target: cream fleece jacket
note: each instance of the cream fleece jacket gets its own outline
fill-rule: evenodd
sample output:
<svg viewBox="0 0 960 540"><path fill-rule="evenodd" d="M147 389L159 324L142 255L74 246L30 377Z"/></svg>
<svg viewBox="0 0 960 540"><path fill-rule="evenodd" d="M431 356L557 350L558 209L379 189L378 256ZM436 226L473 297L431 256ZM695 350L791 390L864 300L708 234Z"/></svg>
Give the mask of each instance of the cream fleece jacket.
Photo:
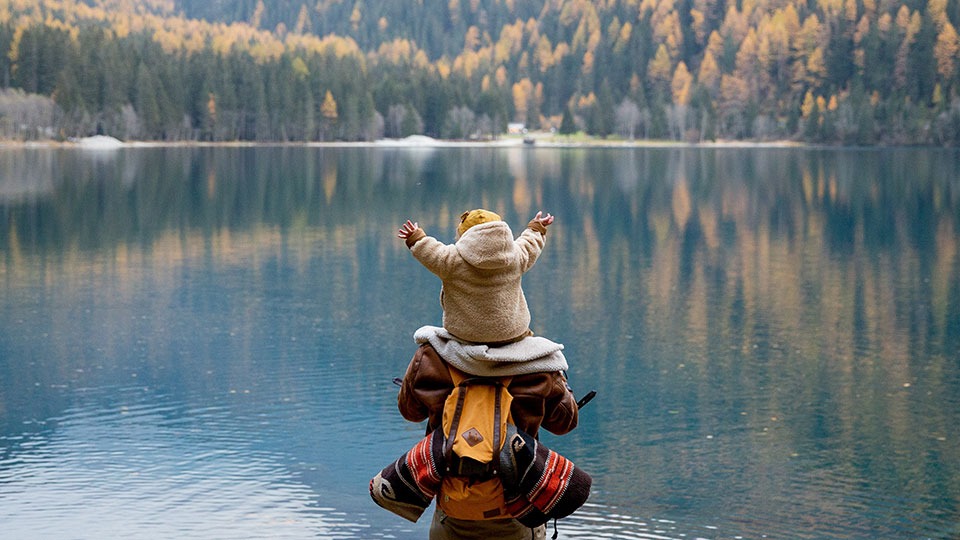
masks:
<svg viewBox="0 0 960 540"><path fill-rule="evenodd" d="M516 340L529 333L530 315L521 285L521 276L534 265L544 246L546 228L533 221L515 241L507 222L495 221L472 226L452 245L444 244L418 230L406 240L413 256L442 280L440 301L443 309L443 327L460 341L476 343L495 343Z"/></svg>

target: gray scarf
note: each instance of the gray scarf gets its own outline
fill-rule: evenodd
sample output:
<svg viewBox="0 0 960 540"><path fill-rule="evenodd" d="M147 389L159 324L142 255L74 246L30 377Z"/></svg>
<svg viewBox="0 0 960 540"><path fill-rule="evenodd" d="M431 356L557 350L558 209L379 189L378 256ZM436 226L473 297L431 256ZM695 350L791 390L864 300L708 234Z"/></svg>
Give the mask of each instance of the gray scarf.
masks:
<svg viewBox="0 0 960 540"><path fill-rule="evenodd" d="M469 344L460 342L442 327L424 326L415 331L414 338L417 344L430 343L441 357L452 366L474 376L491 377L507 377L532 373L561 371L569 368L562 351L563 345L540 336L530 336L513 343L496 347L480 344Z"/></svg>

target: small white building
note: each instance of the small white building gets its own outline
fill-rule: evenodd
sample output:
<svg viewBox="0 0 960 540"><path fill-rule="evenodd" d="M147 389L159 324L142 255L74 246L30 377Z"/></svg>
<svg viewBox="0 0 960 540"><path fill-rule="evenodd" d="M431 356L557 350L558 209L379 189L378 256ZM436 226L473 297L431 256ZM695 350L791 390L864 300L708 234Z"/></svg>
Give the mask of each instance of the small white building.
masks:
<svg viewBox="0 0 960 540"><path fill-rule="evenodd" d="M525 128L525 124L520 122L511 122L513 123L508 123L507 128L507 133L509 134L518 135L527 133L527 129Z"/></svg>

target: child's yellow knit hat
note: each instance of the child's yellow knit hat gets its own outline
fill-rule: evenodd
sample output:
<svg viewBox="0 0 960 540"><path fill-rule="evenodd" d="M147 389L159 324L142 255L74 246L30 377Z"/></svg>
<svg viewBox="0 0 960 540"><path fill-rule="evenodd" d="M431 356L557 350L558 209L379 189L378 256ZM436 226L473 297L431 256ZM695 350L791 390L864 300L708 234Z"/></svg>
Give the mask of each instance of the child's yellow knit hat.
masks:
<svg viewBox="0 0 960 540"><path fill-rule="evenodd" d="M495 221L501 221L501 217L496 213L483 209L476 209L463 213L460 217L460 223L457 229L457 236L458 238L471 227L483 223Z"/></svg>

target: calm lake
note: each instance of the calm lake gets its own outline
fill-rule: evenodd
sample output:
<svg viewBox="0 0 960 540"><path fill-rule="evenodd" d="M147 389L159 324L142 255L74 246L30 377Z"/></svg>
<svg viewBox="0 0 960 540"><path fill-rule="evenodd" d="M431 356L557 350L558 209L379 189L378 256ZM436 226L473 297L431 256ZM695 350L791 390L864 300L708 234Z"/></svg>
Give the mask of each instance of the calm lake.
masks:
<svg viewBox="0 0 960 540"><path fill-rule="evenodd" d="M599 391L572 434L542 439L594 476L594 488L587 506L558 524L560 538L675 539L956 539L960 530L960 151L927 149L655 148L439 147L136 147L115 150L0 147L0 537L6 539L424 539L432 509L415 525L379 508L368 498L368 479L422 437L423 425L405 422L397 412L394 377L401 376L415 349L412 333L423 324L440 325L439 281L417 263L394 233L408 217L445 242L453 242L456 218L465 210L482 206L500 213L517 234L539 209L556 215L543 256L523 281L536 333L564 344L575 394Z"/></svg>

